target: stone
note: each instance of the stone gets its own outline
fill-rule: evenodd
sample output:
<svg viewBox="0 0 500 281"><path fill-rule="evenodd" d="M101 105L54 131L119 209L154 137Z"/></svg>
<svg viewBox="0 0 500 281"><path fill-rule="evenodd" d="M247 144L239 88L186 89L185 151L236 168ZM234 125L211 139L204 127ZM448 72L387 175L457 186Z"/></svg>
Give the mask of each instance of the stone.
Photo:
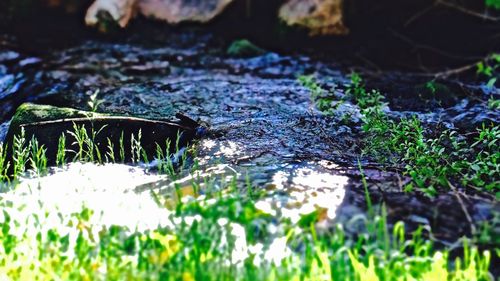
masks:
<svg viewBox="0 0 500 281"><path fill-rule="evenodd" d="M7 144L12 142L15 135L19 135L24 128L26 140L31 140L34 136L46 149L49 163L53 165L58 148L59 139L62 134L66 134L66 147L68 151L75 152L79 149L72 133L77 128L83 128L92 139L96 147L102 154L109 149L108 143L113 143L114 155L120 155L119 144L123 145L125 161L131 161L132 156L133 139L138 140L142 136L141 146L144 153L150 159L155 158L158 146L164 151L169 148L171 153L175 152L175 145L167 147L167 140L172 144L178 143L179 147L183 147L196 137L200 126L194 121L179 114L179 122L160 121L126 116L115 116L66 108L62 108L46 105L24 104L18 108L12 120L6 139Z"/></svg>
<svg viewBox="0 0 500 281"><path fill-rule="evenodd" d="M343 22L343 0L289 0L279 9L279 17L287 24L291 26L296 26L303 27L309 30L311 35L346 35L349 31Z"/></svg>
<svg viewBox="0 0 500 281"><path fill-rule="evenodd" d="M107 24L107 20L111 20L118 24L122 28L127 26L132 17L135 15L136 11L137 0L97 0L89 7L86 14L85 19L86 24L90 26L99 26L103 24L104 18L106 19L104 24Z"/></svg>
<svg viewBox="0 0 500 281"><path fill-rule="evenodd" d="M40 105L29 103L24 103L18 107L12 119L8 135L13 135L19 133L21 125L33 123L53 120L73 118L92 117L103 116L103 114L95 113L73 109L71 108L57 107L46 105Z"/></svg>
<svg viewBox="0 0 500 281"><path fill-rule="evenodd" d="M234 0L193 0L189 1L185 0L96 0L87 11L85 19L86 24L90 26L100 26L103 17L102 14L107 14L111 20L115 21L120 27L125 27L134 16L138 13L145 16L175 24L188 21L199 22L208 22L223 11L226 6Z"/></svg>
<svg viewBox="0 0 500 281"><path fill-rule="evenodd" d="M226 6L234 0L138 0L138 6L140 13L147 17L163 20L169 23L173 23L174 24L187 21L203 22L208 22L223 11Z"/></svg>
<svg viewBox="0 0 500 281"><path fill-rule="evenodd" d="M139 14L151 18L164 21L171 24L177 24L183 22L199 22L204 23L208 22L224 11L227 6L235 0L95 0L86 13L85 21L87 25L96 27L100 30L105 32L111 30L114 24L121 27L125 27L135 15ZM289 0L279 9L279 16L287 25L303 27L309 30L311 35L343 35L348 33L348 29L343 22L343 0Z"/></svg>

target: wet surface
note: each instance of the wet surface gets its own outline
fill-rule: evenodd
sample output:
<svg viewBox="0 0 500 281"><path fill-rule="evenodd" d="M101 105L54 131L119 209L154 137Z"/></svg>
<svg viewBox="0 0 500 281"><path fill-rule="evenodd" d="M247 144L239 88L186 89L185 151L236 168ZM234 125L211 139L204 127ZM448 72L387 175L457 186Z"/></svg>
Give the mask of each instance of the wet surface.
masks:
<svg viewBox="0 0 500 281"><path fill-rule="evenodd" d="M297 75L314 73L326 89L336 87L335 93L342 96L344 87L349 81L341 66L333 62L321 61L305 56L287 56L269 52L252 58L240 58L228 57L212 36L188 33L161 36L153 42L144 42L135 38L119 43L112 43L95 40L86 41L73 47L43 51L35 56L24 54L13 38L4 38L0 47L0 122L8 121L13 112L21 102L28 101L88 110L87 100L97 88L104 102L98 109L102 112L164 120L182 112L210 126L209 134L196 144L196 160L205 171L219 164L228 165L244 182L247 175L254 186L267 189L274 195L261 204L278 206L292 218L299 213L306 213L317 207L326 209L328 220L348 221L356 214L363 213L366 207L365 196L357 166L359 155L359 110L347 103L341 108L352 116L349 122L342 121L343 114L328 116L321 114L312 104L309 91L297 82ZM402 185L409 180L396 173L385 171L373 166L367 159L361 159L374 201L386 203L390 220L404 219L413 228L425 224L430 225L438 240L450 241L471 233L470 225L465 219L464 208L478 223L491 219L500 206L492 196L463 194L462 200L452 193L430 199L422 195L402 193ZM404 73L390 73L384 85L388 88L389 114L395 116L417 115L428 124L442 123L445 127L472 128L483 122L499 122L500 113L487 107L487 98L499 94L497 89L475 91L473 97L464 93L452 97L446 96L432 98L412 95L410 90L425 82L429 78L406 77ZM423 100L429 100L428 107L414 106ZM374 78L373 84L381 83Z"/></svg>

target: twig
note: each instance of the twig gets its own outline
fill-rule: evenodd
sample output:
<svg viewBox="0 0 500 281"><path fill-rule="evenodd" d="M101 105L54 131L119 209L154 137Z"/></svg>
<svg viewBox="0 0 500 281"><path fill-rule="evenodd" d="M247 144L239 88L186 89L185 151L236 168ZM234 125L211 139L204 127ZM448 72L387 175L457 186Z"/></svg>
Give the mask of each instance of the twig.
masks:
<svg viewBox="0 0 500 281"><path fill-rule="evenodd" d="M457 199L464 213L467 220L470 225L470 228L473 235L477 233L477 230L474 224L473 223L472 218L469 213L462 199L455 186L448 181L448 183L453 192Z"/></svg>
<svg viewBox="0 0 500 281"><path fill-rule="evenodd" d="M403 186L401 178L399 175L400 174L396 174L398 181L398 185L400 193L401 192L403 192Z"/></svg>
<svg viewBox="0 0 500 281"><path fill-rule="evenodd" d="M479 13L468 9L462 6L442 0L436 0L435 4L440 4L449 8L451 8L468 15L480 18L487 21L491 21L495 22L500 21L500 17L495 17L488 15L484 13Z"/></svg>
<svg viewBox="0 0 500 281"><path fill-rule="evenodd" d="M455 74L459 74L467 71L471 69L476 67L478 62L475 62L470 64L462 66L457 68L444 71L435 73L433 75L435 79L441 78L442 79L443 79Z"/></svg>
<svg viewBox="0 0 500 281"><path fill-rule="evenodd" d="M404 27L406 27L419 18L430 11L431 10L437 6L437 1L435 1L432 5L420 11L411 17L405 22Z"/></svg>
<svg viewBox="0 0 500 281"><path fill-rule="evenodd" d="M390 32L396 37L403 41L412 46L414 46L414 49L422 49L430 51L441 55L450 58L458 60L466 60L477 59L480 57L464 57L463 55L457 54L452 54L439 49L432 46L418 43L407 37L397 32L393 29L389 29Z"/></svg>
<svg viewBox="0 0 500 281"><path fill-rule="evenodd" d="M441 79L446 80L450 76L463 73L476 67L478 63L487 61L493 59L491 54L487 56L477 60L472 63L452 69L436 72L432 72L428 70L424 73L420 72L408 72L404 74L410 76L426 78L433 79ZM375 77L379 77L380 73L372 71L368 69L364 68L352 68L361 73ZM422 71L427 69L421 64Z"/></svg>
<svg viewBox="0 0 500 281"><path fill-rule="evenodd" d="M363 56L358 53L357 52L356 57L357 57L361 60L367 64L371 66L375 69L375 73L382 74L382 71L380 67L376 64L370 60Z"/></svg>

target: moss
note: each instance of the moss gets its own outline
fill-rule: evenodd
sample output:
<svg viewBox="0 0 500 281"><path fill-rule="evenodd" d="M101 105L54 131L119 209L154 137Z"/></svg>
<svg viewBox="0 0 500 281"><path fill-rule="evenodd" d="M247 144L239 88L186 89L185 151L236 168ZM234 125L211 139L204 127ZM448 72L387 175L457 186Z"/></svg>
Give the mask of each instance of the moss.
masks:
<svg viewBox="0 0 500 281"><path fill-rule="evenodd" d="M71 118L91 117L102 116L103 114L96 113L69 108L58 107L47 105L41 105L26 103L18 107L12 119L8 135L19 132L19 126L23 124L28 124L38 122Z"/></svg>
<svg viewBox="0 0 500 281"><path fill-rule="evenodd" d="M261 55L267 52L263 49L257 46L248 40L244 39L240 39L242 40L237 40L232 43L231 44L228 48L226 53L230 56L241 57L249 57Z"/></svg>

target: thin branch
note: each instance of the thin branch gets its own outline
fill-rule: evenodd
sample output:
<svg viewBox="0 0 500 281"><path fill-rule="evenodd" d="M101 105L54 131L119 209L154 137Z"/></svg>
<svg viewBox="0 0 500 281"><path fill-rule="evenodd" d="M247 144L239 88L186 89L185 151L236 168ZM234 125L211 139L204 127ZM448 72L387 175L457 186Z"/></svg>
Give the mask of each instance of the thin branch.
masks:
<svg viewBox="0 0 500 281"><path fill-rule="evenodd" d="M477 230L473 222L472 218L469 213L466 206L462 199L460 195L457 191L456 187L453 185L448 181L448 183L453 192L457 199L464 213L467 220L470 225L470 227L472 234L476 234L477 232Z"/></svg>
<svg viewBox="0 0 500 281"><path fill-rule="evenodd" d="M435 4L440 4L449 8L451 8L468 15L476 17L487 21L491 21L495 22L500 21L500 17L494 17L489 15L485 13L481 13L471 10L468 9L462 6L443 0L436 0Z"/></svg>
<svg viewBox="0 0 500 281"><path fill-rule="evenodd" d="M433 4L420 11L411 17L405 22L404 27L406 27L430 11L438 5L437 1L436 0Z"/></svg>
<svg viewBox="0 0 500 281"><path fill-rule="evenodd" d="M452 54L432 46L419 43L414 41L408 37L403 35L400 33L392 29L388 29L394 36L412 46L416 49L422 49L430 51L446 57L458 60L463 60L478 59L478 57L464 57L463 55L457 54Z"/></svg>

